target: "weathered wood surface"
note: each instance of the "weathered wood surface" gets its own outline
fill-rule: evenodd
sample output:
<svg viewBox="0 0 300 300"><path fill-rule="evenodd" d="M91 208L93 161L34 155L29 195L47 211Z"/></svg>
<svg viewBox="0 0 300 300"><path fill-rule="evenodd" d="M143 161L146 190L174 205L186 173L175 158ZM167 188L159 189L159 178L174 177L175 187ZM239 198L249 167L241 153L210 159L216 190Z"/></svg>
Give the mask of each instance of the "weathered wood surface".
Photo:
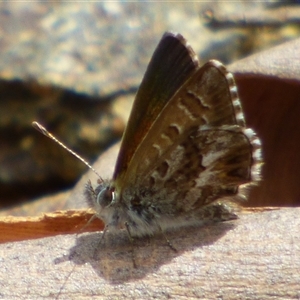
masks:
<svg viewBox="0 0 300 300"><path fill-rule="evenodd" d="M281 208L279 209L243 213L237 221L206 226L201 228L185 229L175 233L168 233L168 237L177 249L177 253L172 251L161 236L134 241L134 256L137 265L134 269L131 251L132 247L125 233L115 236L108 234L99 246L100 233L86 233L78 235L59 235L52 237L16 242L8 242L0 244L0 294L3 299L39 299L44 298L75 299L90 299L93 295L100 299L148 299L152 298L167 299L300 299L300 208Z"/></svg>

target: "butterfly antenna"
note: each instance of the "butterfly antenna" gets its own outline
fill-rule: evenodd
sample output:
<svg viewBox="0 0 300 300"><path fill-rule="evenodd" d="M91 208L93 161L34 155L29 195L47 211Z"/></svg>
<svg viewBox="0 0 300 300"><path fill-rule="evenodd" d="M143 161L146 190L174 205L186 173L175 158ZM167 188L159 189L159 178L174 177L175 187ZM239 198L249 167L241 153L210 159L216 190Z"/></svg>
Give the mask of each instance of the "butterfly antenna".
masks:
<svg viewBox="0 0 300 300"><path fill-rule="evenodd" d="M82 162L89 168L99 177L102 182L103 180L99 173L84 159L60 141L44 127L40 124L38 122L34 121L33 123L32 121L32 126L37 130L47 137L51 139L78 159Z"/></svg>

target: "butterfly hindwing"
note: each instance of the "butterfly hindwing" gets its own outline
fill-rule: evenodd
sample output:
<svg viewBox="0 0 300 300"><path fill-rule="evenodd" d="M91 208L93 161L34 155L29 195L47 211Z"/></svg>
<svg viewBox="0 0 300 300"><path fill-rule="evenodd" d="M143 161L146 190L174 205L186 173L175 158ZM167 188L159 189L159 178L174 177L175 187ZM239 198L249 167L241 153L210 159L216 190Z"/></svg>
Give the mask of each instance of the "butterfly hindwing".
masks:
<svg viewBox="0 0 300 300"><path fill-rule="evenodd" d="M232 99L233 95L229 87L228 81L222 68L224 68L221 64L215 61L211 61L205 65L194 74L191 77L170 100L164 108L159 114L136 151L128 169L127 175L123 180L125 186L135 184L140 180L143 180L145 175L149 173L154 163L158 162L164 154L170 151L178 141L188 139L191 132L199 129L205 130L225 125L230 126L240 126L237 124L244 124L243 115L238 116L240 110L237 104L234 105ZM176 164L176 156L173 163ZM139 173L139 177L134 175Z"/></svg>
<svg viewBox="0 0 300 300"><path fill-rule="evenodd" d="M192 212L220 198L237 195L238 187L251 181L252 154L253 150L251 143L255 136L248 136L245 132L245 123L242 111L233 77L222 64L216 61L210 61L197 71L176 93L169 101L154 122L134 154L129 166L127 175L124 179L124 195L131 195L131 197L123 197L129 201L128 206L132 205L145 207L145 203L150 203L159 210L167 212L171 215L179 211L188 211Z"/></svg>

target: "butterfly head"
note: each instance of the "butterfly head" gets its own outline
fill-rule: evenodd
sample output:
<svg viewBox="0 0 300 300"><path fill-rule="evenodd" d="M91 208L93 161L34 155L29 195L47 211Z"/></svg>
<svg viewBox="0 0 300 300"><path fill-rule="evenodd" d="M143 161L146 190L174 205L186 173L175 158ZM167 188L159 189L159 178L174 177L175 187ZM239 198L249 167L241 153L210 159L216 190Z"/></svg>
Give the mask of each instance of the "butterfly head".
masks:
<svg viewBox="0 0 300 300"><path fill-rule="evenodd" d="M94 189L89 181L86 186L85 193L86 198L89 205L91 207L95 210L97 217L101 219L105 224L110 226L110 229L123 227L124 223L123 218L122 219L123 213L122 206L117 204L117 195L114 187L111 181L106 181L101 180L98 186Z"/></svg>

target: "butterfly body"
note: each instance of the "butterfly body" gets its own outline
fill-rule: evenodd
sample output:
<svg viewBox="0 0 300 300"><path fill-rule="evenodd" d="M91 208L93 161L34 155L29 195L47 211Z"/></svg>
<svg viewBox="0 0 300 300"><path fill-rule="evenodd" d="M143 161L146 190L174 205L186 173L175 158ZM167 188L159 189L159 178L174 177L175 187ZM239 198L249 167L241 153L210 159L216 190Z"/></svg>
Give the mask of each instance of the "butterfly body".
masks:
<svg viewBox="0 0 300 300"><path fill-rule="evenodd" d="M89 204L95 209L97 216L103 220L110 231L126 228L131 236L151 235L157 232L173 228L191 225L198 225L211 221L221 221L237 218L229 202L241 193L242 188L258 180L261 161L260 151L260 142L253 130L246 127L241 105L238 98L236 86L232 74L228 72L222 64L215 60L210 61L200 68L196 57L193 51L180 34L165 33L152 58L136 97L128 124L124 134L112 181L101 181L95 191L89 182L85 192Z"/></svg>

